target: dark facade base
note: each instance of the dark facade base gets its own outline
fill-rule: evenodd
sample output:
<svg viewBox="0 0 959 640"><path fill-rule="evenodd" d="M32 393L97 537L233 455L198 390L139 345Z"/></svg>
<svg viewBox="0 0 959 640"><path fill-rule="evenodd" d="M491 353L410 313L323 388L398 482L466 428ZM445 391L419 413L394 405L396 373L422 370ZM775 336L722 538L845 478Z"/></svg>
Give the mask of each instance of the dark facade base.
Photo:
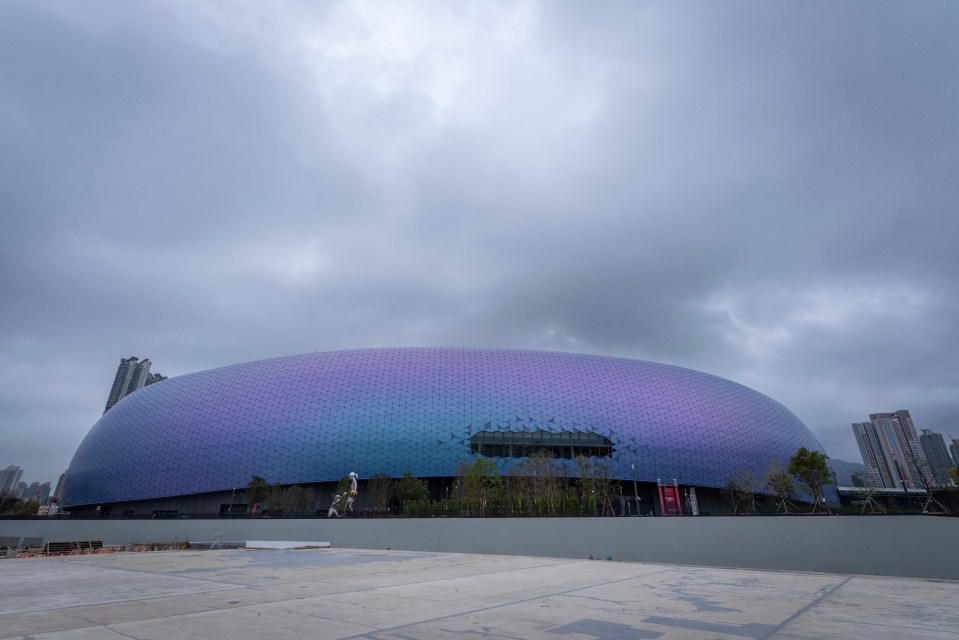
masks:
<svg viewBox="0 0 959 640"><path fill-rule="evenodd" d="M75 518L138 519L264 517L271 518L294 517L300 518L327 517L329 507L337 488L337 483L316 483L301 485L314 494L310 507L295 509L278 507L268 502L254 510L246 487L217 492L148 500L65 506L64 512ZM606 515L621 516L660 516L669 511L668 506L660 500L656 483L628 481L616 482L614 492L606 511ZM359 494L354 505L353 517L383 517L404 515L403 506L395 496L391 498L389 506L386 510L374 510L369 503L368 483L362 480L359 484ZM436 504L456 500L456 477L435 477L427 479L427 501L433 505L433 510L419 515L436 515ZM699 515L719 515L730 513L731 509L718 488L695 487ZM693 510L689 497L689 487L680 485L679 489L681 514L675 512L670 515L691 515ZM595 513L557 513L557 515L602 515L602 507L594 508ZM529 515L543 515L532 511Z"/></svg>

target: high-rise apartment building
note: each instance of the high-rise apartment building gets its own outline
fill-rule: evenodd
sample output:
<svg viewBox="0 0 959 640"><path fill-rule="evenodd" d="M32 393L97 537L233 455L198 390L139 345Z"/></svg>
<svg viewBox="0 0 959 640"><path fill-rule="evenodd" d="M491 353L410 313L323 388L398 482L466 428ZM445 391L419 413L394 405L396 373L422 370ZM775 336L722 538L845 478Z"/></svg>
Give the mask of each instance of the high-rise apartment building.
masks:
<svg viewBox="0 0 959 640"><path fill-rule="evenodd" d="M147 385L164 380L165 376L150 373L151 362L147 357L140 361L137 357L121 358L121 360L105 407L104 414L125 396Z"/></svg>
<svg viewBox="0 0 959 640"><path fill-rule="evenodd" d="M67 474L64 472L60 474L60 475L54 491L53 497L59 502L61 502L63 497L63 489Z"/></svg>
<svg viewBox="0 0 959 640"><path fill-rule="evenodd" d="M933 476L937 485L942 486L947 486L951 484L951 481L948 470L951 465L950 457L943 436L929 429L923 429L919 437L923 449L926 455Z"/></svg>
<svg viewBox="0 0 959 640"><path fill-rule="evenodd" d="M952 466L959 468L959 438L951 437L952 443L949 447L950 452L952 457Z"/></svg>
<svg viewBox="0 0 959 640"><path fill-rule="evenodd" d="M46 482L42 483L35 481L28 486L21 494L21 499L26 500L32 500L37 502L41 502L45 500L49 497L51 488L50 482Z"/></svg>
<svg viewBox="0 0 959 640"><path fill-rule="evenodd" d="M867 474L872 483L877 487L897 487L896 482L888 465L881 442L874 426L871 422L852 424L853 431L863 459Z"/></svg>
<svg viewBox="0 0 959 640"><path fill-rule="evenodd" d="M19 485L22 474L22 469L15 465L10 465L5 469L0 471L0 495L14 494L19 493Z"/></svg>
<svg viewBox="0 0 959 640"><path fill-rule="evenodd" d="M869 474L876 482L878 486L890 488L922 488L935 480L924 450L920 442L908 410L900 410L893 413L882 413L870 414L870 422L853 424L853 429Z"/></svg>

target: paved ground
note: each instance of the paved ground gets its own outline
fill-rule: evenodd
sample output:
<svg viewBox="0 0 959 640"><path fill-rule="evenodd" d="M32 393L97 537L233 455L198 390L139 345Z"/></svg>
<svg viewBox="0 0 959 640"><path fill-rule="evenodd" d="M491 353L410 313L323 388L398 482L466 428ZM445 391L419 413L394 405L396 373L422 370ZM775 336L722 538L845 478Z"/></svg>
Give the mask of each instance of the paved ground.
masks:
<svg viewBox="0 0 959 640"><path fill-rule="evenodd" d="M660 639L876 639L927 638L959 640L959 582L881 577L757 571L599 561L416 552L321 550L152 552L0 561L0 638L65 639L239 639L320 638L409 639L429 638Z"/></svg>

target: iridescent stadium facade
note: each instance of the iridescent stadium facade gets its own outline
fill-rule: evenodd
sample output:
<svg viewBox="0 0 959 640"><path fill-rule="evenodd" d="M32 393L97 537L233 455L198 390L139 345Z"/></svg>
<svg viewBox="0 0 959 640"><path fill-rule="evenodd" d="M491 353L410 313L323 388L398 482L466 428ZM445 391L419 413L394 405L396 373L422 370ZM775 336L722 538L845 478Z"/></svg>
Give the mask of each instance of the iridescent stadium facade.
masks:
<svg viewBox="0 0 959 640"><path fill-rule="evenodd" d="M234 505L254 474L278 485L308 485L318 488L316 509L325 511L330 487L352 470L365 480L380 472L397 478L407 472L427 480L433 497L442 500L460 464L483 456L493 460L504 474L531 453L544 451L561 461L586 456L607 466L628 501L635 489L646 505L654 505L653 488L659 480L699 489L701 500L719 499L720 490L745 470L759 479L772 461L785 462L801 447L822 451L821 445L799 419L779 403L742 385L697 371L652 362L570 353L454 348L396 348L313 353L246 363L175 377L144 388L123 399L96 423L79 447L68 470L64 503L76 513L98 509L115 514L222 512L226 501Z"/></svg>

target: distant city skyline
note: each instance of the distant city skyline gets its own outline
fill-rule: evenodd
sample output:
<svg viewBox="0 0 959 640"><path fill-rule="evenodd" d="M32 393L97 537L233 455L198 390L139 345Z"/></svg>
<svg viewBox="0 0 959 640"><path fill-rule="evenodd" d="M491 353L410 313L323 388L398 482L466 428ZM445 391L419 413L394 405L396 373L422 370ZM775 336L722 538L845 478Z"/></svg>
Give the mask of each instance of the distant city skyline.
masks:
<svg viewBox="0 0 959 640"><path fill-rule="evenodd" d="M870 413L870 422L852 423L852 430L860 451L867 475L874 485L881 488L899 488L922 489L928 486L950 486L952 482L948 470L952 465L942 435L928 428L922 429L922 434L918 435L909 410L898 410L891 413Z"/></svg>

